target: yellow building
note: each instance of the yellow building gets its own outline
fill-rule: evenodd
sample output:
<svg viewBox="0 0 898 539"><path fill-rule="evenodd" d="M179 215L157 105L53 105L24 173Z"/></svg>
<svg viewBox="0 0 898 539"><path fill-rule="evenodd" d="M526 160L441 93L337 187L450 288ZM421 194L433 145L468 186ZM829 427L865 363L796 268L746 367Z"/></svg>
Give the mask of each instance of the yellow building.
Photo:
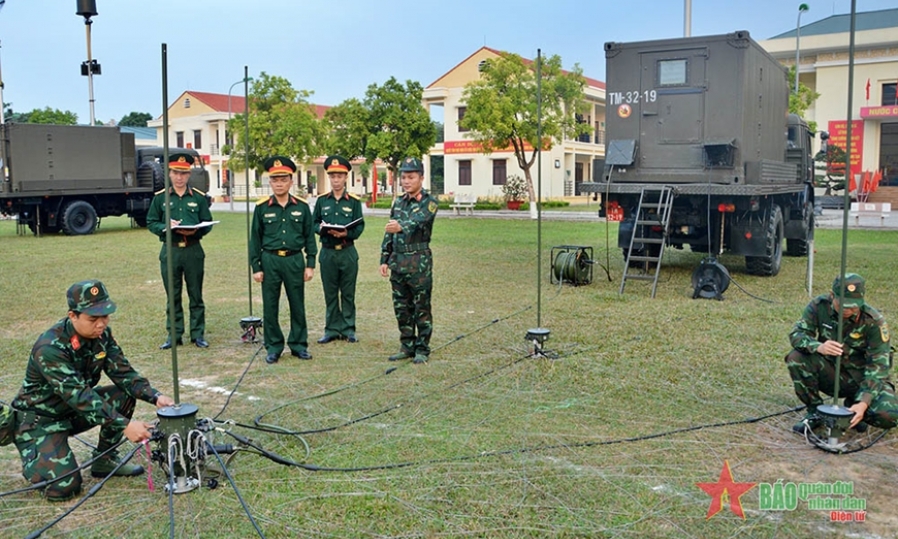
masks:
<svg viewBox="0 0 898 539"><path fill-rule="evenodd" d="M436 144L429 152L431 161L436 155L444 158L444 192L482 197L502 197L501 187L508 175L524 176L511 151L498 151L488 155L478 152L474 144L459 127L458 122L466 110L462 92L466 84L479 78L484 61L500 57L500 51L483 46L424 89L423 102L434 118L433 107L442 107L444 142ZM547 199L573 196L578 193L578 184L593 179L593 159L604 159L605 84L600 81L586 77L587 85L582 98L590 105L582 120L594 128L589 133L575 140L565 140L542 155L542 196ZM535 164L531 171L536 189L537 168Z"/></svg>
<svg viewBox="0 0 898 539"><path fill-rule="evenodd" d="M898 202L898 95L895 90L898 79L898 9L856 13L853 97L850 118L852 122L852 167L854 172L883 170L883 185L894 186L871 196L890 201L896 195L894 202ZM799 36L794 29L759 43L784 65L795 65L796 46L800 54L799 80L821 95L806 115L807 120L816 121L818 130L830 130L833 142L844 147L848 113L849 15L835 15L800 27Z"/></svg>

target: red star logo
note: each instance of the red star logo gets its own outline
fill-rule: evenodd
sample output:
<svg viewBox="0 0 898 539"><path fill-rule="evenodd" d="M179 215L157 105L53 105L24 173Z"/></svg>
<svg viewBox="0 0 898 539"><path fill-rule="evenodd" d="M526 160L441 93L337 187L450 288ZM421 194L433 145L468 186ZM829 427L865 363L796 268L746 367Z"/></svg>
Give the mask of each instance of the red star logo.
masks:
<svg viewBox="0 0 898 539"><path fill-rule="evenodd" d="M706 517L706 521L721 511L726 497L729 502L730 510L736 515L745 520L740 497L754 487L758 483L740 483L734 482L728 461L725 460L717 483L697 483L695 484L713 498Z"/></svg>

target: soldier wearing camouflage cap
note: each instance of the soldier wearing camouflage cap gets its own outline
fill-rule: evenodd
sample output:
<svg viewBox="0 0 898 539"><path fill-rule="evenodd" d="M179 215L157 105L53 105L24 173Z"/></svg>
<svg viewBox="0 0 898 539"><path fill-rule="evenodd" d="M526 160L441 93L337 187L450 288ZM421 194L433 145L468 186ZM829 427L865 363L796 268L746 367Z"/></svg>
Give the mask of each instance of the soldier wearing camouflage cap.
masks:
<svg viewBox="0 0 898 539"><path fill-rule="evenodd" d="M390 362L412 357L414 363L426 363L430 354L430 342L433 326L431 307L431 298L433 279L433 259L429 244L439 203L423 187L424 168L420 158L408 157L401 161L399 169L401 185L405 193L394 201L381 247L380 272L383 277L390 277L394 310L399 327L401 348L398 353L389 357Z"/></svg>
<svg viewBox="0 0 898 539"><path fill-rule="evenodd" d="M200 242L203 237L211 231L211 226L200 228L183 228L213 220L205 193L188 185L195 157L185 153L172 153L169 158L169 174L171 185L169 192L170 210L170 223L165 222L165 190L158 191L151 202L147 217L147 229L159 238L163 244L159 255L161 274L166 293L172 294L174 299L174 321L169 319L169 312L166 306L166 329L169 336L159 349L169 349L173 344L180 345L185 328L182 301L182 283L186 286L189 304L190 339L198 348L209 348L205 336L205 307L202 295L205 254ZM169 283L167 265L166 230L172 228L172 259L174 282Z"/></svg>
<svg viewBox="0 0 898 539"><path fill-rule="evenodd" d="M95 478L109 475L130 476L143 474L143 467L126 463L115 471L119 458L114 449L124 437L135 443L148 440L152 424L131 420L138 399L161 407L174 405L174 401L157 390L129 364L108 326L109 316L117 309L102 282L95 280L77 282L67 290L68 314L39 337L32 348L21 389L11 404L18 411L14 442L22 458L24 477L33 483L56 480L43 489L45 497L52 501L63 501L81 493L82 480L75 457L68 444L68 437L100 425L99 439L91 472ZM97 386L103 373L114 383L107 386Z"/></svg>
<svg viewBox="0 0 898 539"><path fill-rule="evenodd" d="M886 429L898 425L898 400L889 378L891 363L890 335L886 321L878 311L865 302L865 280L857 273L848 273L842 278L837 277L833 283L831 292L814 298L805 309L801 319L797 321L790 335L790 339L793 349L785 359L797 396L808 407L807 416L792 429L801 434L822 424L816 410L818 405L824 404L819 392L832 396L835 386L835 359L841 356L838 398L845 398L844 406L855 413L851 425L861 431L869 424ZM842 341L838 340L839 313L843 318Z"/></svg>
<svg viewBox="0 0 898 539"><path fill-rule="evenodd" d="M321 250L319 254L320 271L326 307L324 335L318 340L318 344L325 344L334 340L345 339L351 343L357 342L356 327L355 291L358 272L358 253L354 244L364 230L362 207L359 197L347 191L347 179L353 165L345 158L337 154L326 158L324 165L331 187L330 191L318 197L313 214L315 232L320 235Z"/></svg>

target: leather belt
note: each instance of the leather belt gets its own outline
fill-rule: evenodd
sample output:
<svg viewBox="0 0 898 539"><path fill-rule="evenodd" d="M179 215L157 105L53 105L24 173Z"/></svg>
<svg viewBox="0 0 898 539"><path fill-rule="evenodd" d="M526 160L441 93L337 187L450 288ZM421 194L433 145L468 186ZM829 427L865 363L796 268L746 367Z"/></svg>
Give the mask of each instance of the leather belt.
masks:
<svg viewBox="0 0 898 539"><path fill-rule="evenodd" d="M341 250L354 244L354 241L350 240L340 244L330 245L326 244L322 244L322 248L337 250Z"/></svg>
<svg viewBox="0 0 898 539"><path fill-rule="evenodd" d="M293 256L301 252L300 250L291 250L284 249L280 250L267 250L265 251L276 256L283 257L288 257Z"/></svg>
<svg viewBox="0 0 898 539"><path fill-rule="evenodd" d="M424 251L429 249L429 243L411 243L413 244L402 245L396 246L396 253L407 253L420 251Z"/></svg>
<svg viewBox="0 0 898 539"><path fill-rule="evenodd" d="M201 241L197 239L190 239L184 238L183 240L179 241L173 245L179 248L183 248L197 244Z"/></svg>

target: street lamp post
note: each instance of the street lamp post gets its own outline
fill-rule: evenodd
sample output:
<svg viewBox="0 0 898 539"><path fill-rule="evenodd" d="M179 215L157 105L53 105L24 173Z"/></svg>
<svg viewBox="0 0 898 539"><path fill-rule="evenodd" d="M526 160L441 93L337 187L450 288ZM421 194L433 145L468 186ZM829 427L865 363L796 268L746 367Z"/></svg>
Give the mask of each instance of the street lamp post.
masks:
<svg viewBox="0 0 898 539"><path fill-rule="evenodd" d="M803 3L798 6L798 14L796 32L796 50L795 73L794 93L798 96L799 88L799 73L800 51L800 28L801 14L809 10L808 4Z"/></svg>
<svg viewBox="0 0 898 539"><path fill-rule="evenodd" d="M235 82L230 87L228 93L228 125L232 117L231 98L231 94L234 87L238 84L245 83L253 80L253 77L245 77L245 78ZM230 173L228 175L228 191L230 206L230 211L234 212L234 207L232 185ZM226 137L226 143L231 147L231 142L230 137ZM226 126L226 134L228 134ZM248 193L246 195L248 198Z"/></svg>
<svg viewBox="0 0 898 539"><path fill-rule="evenodd" d="M83 17L86 30L87 56L87 61L82 63L81 68L81 74L88 77L90 114L90 126L96 125L95 114L95 102L93 88L93 74L101 75L101 67L99 63L92 58L91 47L91 17L97 15L96 4L96 0L77 0L77 9L76 14Z"/></svg>

